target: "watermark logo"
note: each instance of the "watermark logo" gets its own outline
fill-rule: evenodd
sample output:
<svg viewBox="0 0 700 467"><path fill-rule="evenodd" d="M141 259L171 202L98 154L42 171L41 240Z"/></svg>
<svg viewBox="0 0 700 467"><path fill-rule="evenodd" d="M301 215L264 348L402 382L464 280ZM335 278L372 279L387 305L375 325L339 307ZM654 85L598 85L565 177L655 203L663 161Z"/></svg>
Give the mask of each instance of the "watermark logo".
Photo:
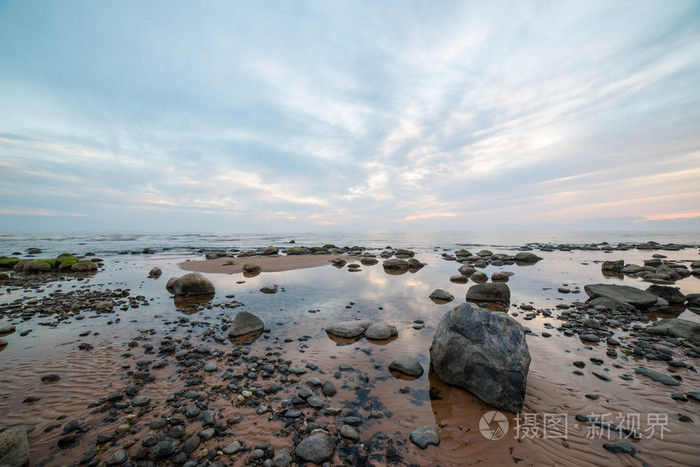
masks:
<svg viewBox="0 0 700 467"><path fill-rule="evenodd" d="M496 411L490 411L481 417L479 424L479 428L482 435L489 440L498 440L504 438L509 429L509 423L507 418L503 413Z"/></svg>

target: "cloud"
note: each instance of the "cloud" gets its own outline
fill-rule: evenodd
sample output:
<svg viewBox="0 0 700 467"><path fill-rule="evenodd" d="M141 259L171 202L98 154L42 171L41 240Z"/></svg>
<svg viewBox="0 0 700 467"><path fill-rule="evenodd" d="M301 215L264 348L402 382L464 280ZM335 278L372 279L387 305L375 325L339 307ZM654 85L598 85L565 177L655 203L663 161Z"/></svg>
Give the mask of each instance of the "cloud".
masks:
<svg viewBox="0 0 700 467"><path fill-rule="evenodd" d="M700 118L700 19L691 4L585 2L575 5L523 2L461 2L441 4L310 2L270 5L213 3L196 9L184 2L138 4L66 2L59 5L11 0L0 7L0 200L8 212L71 212L101 220L100 225L129 226L129 212L148 211L156 221L177 223L178 216L196 216L202 228L220 224L216 216L247 220L248 227L267 226L277 218L281 226L303 228L307 225L373 228L504 226L514 223L536 227L543 222L575 223L580 219L612 218L665 219L696 213L700 197L694 185L700 169L698 122Z"/></svg>

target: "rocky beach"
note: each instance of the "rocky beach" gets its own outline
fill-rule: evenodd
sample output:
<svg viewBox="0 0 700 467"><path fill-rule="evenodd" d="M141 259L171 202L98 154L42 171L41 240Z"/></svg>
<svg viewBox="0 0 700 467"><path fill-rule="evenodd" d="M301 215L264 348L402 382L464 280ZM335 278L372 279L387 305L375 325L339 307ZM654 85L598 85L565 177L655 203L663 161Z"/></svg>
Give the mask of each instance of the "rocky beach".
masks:
<svg viewBox="0 0 700 467"><path fill-rule="evenodd" d="M700 428L700 263L698 242L641 241L568 243L441 241L383 245L372 239L359 244L260 237L254 242L197 246L131 242L128 249L95 248L97 244L63 243L53 249L17 240L0 260L0 465L260 465L269 466L310 465L698 465Z"/></svg>

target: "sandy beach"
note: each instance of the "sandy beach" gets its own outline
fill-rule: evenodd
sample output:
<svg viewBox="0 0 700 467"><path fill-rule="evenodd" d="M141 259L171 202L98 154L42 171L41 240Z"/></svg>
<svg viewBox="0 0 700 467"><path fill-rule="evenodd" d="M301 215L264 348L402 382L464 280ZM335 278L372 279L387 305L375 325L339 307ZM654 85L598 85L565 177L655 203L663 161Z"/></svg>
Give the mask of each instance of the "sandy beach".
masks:
<svg viewBox="0 0 700 467"><path fill-rule="evenodd" d="M179 255L104 256L97 272L53 277L16 274L7 282L2 307L2 324L16 328L1 337L8 345L0 352L2 427L34 426L28 435L31 465L158 463L225 465L286 465L304 460L304 439L327 439L329 464L382 465L693 465L700 454L697 446L700 378L696 372L698 341L646 334L646 328L667 317L681 317L700 324L698 312L684 306L622 315L588 307L585 286L595 283L631 284L642 291L650 286L629 274L606 275L601 270L606 260L624 258L626 263L672 264L689 270L697 249L643 250L542 249L533 250L544 259L533 264L515 262L515 250L465 257L461 250L423 250L414 252L422 267L397 272L383 267L382 249L359 255L320 255L227 257L208 260ZM487 273L484 284L506 283L511 295L508 314L525 329L531 361L521 414L495 409L468 391L442 382L431 362L429 350L441 318L481 282L478 272ZM366 320L396 328L396 334L387 339L343 338L328 332L339 322ZM215 287L216 294L184 297L169 294L164 283L189 271L199 271ZM262 319L260 331L237 338L227 336L242 309ZM401 354L414 357L424 372L418 378L388 370ZM497 440L484 433L482 418L495 411L503 415L505 435ZM700 291L698 277L689 273L674 284L689 297ZM434 432L440 442L421 449L412 438L424 426ZM262 272L251 276L240 274L244 263L258 263ZM641 368L673 379L663 384L637 372ZM558 419L565 432L547 433L545 420ZM428 296L438 287L455 299L433 301ZM614 429L638 419L634 437ZM451 281L455 273L474 269L466 283ZM163 271L159 278L147 277L155 266ZM342 267L329 264L335 258L347 261ZM600 328L586 327L593 318Z"/></svg>

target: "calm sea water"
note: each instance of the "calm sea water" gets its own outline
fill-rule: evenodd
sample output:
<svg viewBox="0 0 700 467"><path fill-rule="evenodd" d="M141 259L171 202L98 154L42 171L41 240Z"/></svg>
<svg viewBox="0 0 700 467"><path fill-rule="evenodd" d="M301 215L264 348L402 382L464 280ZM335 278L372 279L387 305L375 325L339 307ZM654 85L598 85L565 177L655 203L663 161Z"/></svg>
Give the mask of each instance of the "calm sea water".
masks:
<svg viewBox="0 0 700 467"><path fill-rule="evenodd" d="M41 248L47 255L58 254L67 251L77 253L93 252L102 255L130 251L138 251L148 248L158 251L166 250L176 252L217 249L253 249L270 245L281 247L288 246L291 239L301 246L318 246L329 243L340 247L357 245L373 249L381 249L387 246L425 250L437 247L453 249L462 245L504 248L514 248L529 243L571 244L576 245L607 242L611 244L655 241L662 244L679 243L697 246L700 242L700 232L677 231L669 232L609 231L550 232L544 231L409 231L404 232L388 231L333 231L301 232L271 231L255 232L213 231L208 233L168 232L125 232L35 233L13 232L0 234L0 255L8 255L14 252L23 252L30 247Z"/></svg>

